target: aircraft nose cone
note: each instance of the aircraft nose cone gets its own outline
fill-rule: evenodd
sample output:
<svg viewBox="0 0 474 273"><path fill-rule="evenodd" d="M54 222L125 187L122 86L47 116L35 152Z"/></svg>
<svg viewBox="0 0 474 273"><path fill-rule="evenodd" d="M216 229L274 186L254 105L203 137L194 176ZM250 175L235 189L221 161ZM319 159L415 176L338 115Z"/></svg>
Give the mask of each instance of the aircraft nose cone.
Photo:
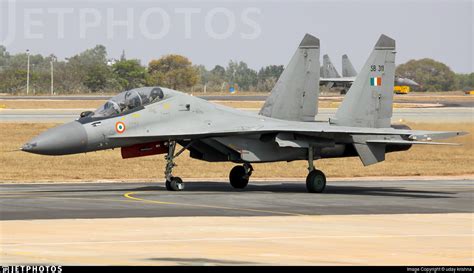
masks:
<svg viewBox="0 0 474 273"><path fill-rule="evenodd" d="M419 84L413 80L409 80L409 84L413 86L419 86Z"/></svg>
<svg viewBox="0 0 474 273"><path fill-rule="evenodd" d="M49 155L61 155L78 153L85 152L87 145L87 134L83 126L79 122L74 121L48 130L45 132L34 138L22 146L22 151L38 154Z"/></svg>

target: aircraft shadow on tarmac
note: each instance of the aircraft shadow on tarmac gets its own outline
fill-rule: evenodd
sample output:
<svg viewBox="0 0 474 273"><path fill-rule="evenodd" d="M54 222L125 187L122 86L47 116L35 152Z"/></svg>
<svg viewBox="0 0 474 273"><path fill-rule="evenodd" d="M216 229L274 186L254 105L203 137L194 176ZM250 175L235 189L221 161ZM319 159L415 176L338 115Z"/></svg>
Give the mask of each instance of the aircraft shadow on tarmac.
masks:
<svg viewBox="0 0 474 273"><path fill-rule="evenodd" d="M395 196L421 198L451 198L454 193L437 191L426 191L412 190L400 188L388 187L351 186L327 185L324 194L362 195L385 196ZM262 192L285 193L303 193L308 194L304 183L286 183L267 185L250 184L244 189L240 190L232 188L230 185L220 182L186 182L186 191L191 192L243 192ZM158 188L153 186L151 190L155 190Z"/></svg>
<svg viewBox="0 0 474 273"><path fill-rule="evenodd" d="M368 186L338 185L330 185L329 183L323 195L349 195L372 196L402 197L417 198L455 198L456 192L420 190L414 190L398 187L382 186L378 187ZM300 183L260 184L250 184L244 189L234 189L228 183L218 182L186 182L186 188L184 192L168 192L171 194L203 193L207 194L212 193L220 193L224 192L245 194L246 193L260 193L268 192L277 193L302 193L307 194L306 188L304 182ZM164 186L159 185L140 187L136 187L132 184L128 184L129 187L124 186L119 188L82 189L61 190L37 191L35 192L50 193L69 193L92 192L139 192L154 191L160 193L167 192Z"/></svg>
<svg viewBox="0 0 474 273"><path fill-rule="evenodd" d="M236 261L226 260L211 259L199 258L150 258L149 261L166 262L173 262L178 264L179 265L210 265L208 264L217 265L255 265L259 263L251 262Z"/></svg>

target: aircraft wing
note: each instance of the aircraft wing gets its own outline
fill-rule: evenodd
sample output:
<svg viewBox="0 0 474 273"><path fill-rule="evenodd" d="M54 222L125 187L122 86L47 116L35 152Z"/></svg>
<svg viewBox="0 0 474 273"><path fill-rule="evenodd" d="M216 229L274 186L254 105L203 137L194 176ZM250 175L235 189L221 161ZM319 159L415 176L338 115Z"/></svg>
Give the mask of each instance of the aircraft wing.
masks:
<svg viewBox="0 0 474 273"><path fill-rule="evenodd" d="M320 83L330 83L328 82L337 83L350 83L354 82L355 78L356 77L342 77L338 78L320 78Z"/></svg>
<svg viewBox="0 0 474 273"><path fill-rule="evenodd" d="M117 134L109 137L110 139L123 140L137 140L150 139L150 141L170 140L179 140L202 139L214 137L253 135L259 135L275 133L292 133L314 137L328 137L332 138L335 134L351 136L354 135L368 135L383 136L387 139L368 139L367 142L372 141L372 142L400 144L426 144L435 143L429 141L448 138L467 134L466 132L446 131L432 131L402 130L391 128L371 128L340 126L331 125L326 123L310 122L282 122L274 119L262 120L251 122L243 122L233 121L212 123L210 120L206 127L199 123L181 125L176 121L168 125L161 123L159 128L151 127L145 130L129 130L122 134ZM402 139L393 137L401 135Z"/></svg>

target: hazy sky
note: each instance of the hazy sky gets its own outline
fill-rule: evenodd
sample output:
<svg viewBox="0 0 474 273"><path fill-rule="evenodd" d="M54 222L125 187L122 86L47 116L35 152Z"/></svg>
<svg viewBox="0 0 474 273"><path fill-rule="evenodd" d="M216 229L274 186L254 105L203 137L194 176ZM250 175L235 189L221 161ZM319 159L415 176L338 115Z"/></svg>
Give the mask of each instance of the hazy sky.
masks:
<svg viewBox="0 0 474 273"><path fill-rule="evenodd" d="M473 1L346 1L147 1L96 1L0 0L0 44L5 44L11 53L23 52L28 48L33 53L48 55L52 53L62 59L99 44L106 45L110 57L118 58L124 49L128 58L139 58L145 63L164 54L178 53L187 56L196 64L202 64L211 69L215 64L226 65L230 59L244 61L254 69L270 64L286 64L306 32L321 38L321 54L328 53L340 72L342 54L347 53L357 70L364 63L379 35L383 33L397 40L397 64L411 59L432 58L444 62L456 72L465 73L473 72L473 47L474 43L473 24Z"/></svg>

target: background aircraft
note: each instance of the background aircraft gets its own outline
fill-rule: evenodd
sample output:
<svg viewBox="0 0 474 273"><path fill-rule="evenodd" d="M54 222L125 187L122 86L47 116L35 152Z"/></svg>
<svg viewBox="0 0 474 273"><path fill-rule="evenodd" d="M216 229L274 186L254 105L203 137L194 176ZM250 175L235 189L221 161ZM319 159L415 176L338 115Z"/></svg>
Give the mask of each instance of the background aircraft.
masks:
<svg viewBox="0 0 474 273"><path fill-rule="evenodd" d="M342 89L341 93L345 94L355 80L357 75L357 71L354 68L347 55L345 53L342 57L342 77L341 77L332 63L328 55L327 54L323 56L323 64L321 67L321 74L320 85L324 85L329 88L336 87L341 87ZM417 87L421 85L412 80L407 78L403 78L395 76L394 86L404 86Z"/></svg>
<svg viewBox="0 0 474 273"><path fill-rule="evenodd" d="M357 72L353 66L351 62L346 54L345 53L342 57L342 77L346 77L344 78L350 77L354 77L354 79L357 75Z"/></svg>
<svg viewBox="0 0 474 273"><path fill-rule="evenodd" d="M94 112L83 112L78 120L48 130L24 145L22 151L47 155L60 155L80 153L121 147L122 158L127 158L166 153L166 189L176 191L185 189L181 178L173 176L174 159L188 149L192 158L212 162L229 161L242 164L234 167L230 172L229 179L234 188L245 188L253 171L252 163L301 160L307 160L309 173L305 179L308 192L322 192L326 185L326 178L323 172L315 168L314 159L358 156L364 165L370 165L385 160L385 153L408 150L413 144L447 144L430 141L461 135L463 132L439 132L410 130L407 126L391 126L395 64L395 41L384 35L380 37L368 59L349 90L335 116L327 123L315 122L319 92L320 66L319 62L320 44L319 39L307 33L258 114L246 112L216 104L174 90L157 87L145 87L131 90L118 94ZM176 152L177 143L183 148Z"/></svg>

